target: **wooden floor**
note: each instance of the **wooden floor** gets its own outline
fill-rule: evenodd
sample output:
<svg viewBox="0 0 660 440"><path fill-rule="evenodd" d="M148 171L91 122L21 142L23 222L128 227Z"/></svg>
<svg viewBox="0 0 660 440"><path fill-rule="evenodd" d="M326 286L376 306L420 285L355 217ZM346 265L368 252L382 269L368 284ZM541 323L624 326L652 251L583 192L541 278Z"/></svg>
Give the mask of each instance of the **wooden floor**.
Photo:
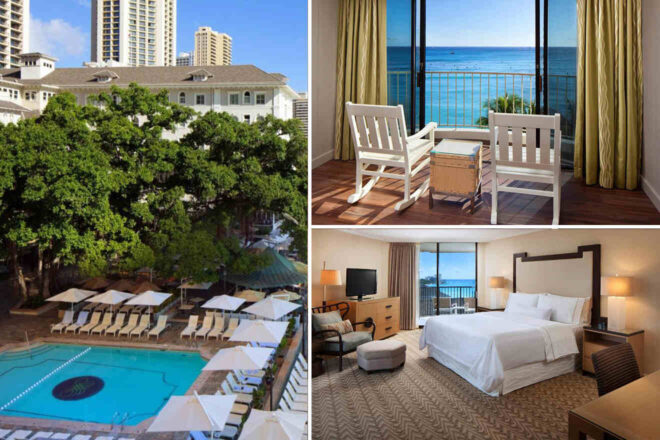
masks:
<svg viewBox="0 0 660 440"><path fill-rule="evenodd" d="M474 214L470 216L467 209L469 205L466 200L436 196L433 209L428 208L428 191L414 204L400 213L394 212L394 206L403 196L403 180L381 179L368 195L352 206L346 200L355 191L355 161L330 161L312 170L312 225L325 225L351 224L358 225L490 225L491 188L491 177L488 151L486 148L483 178L484 183L482 200L478 201ZM572 172L567 171L562 173L562 192L560 224L571 225L608 225L621 224L660 225L660 214L643 191L609 190L583 184L581 180L573 178ZM552 199L511 193L499 193L498 224L523 225L552 225ZM411 189L415 189L428 175L427 169L417 175ZM515 186L543 189L546 185L520 182Z"/></svg>

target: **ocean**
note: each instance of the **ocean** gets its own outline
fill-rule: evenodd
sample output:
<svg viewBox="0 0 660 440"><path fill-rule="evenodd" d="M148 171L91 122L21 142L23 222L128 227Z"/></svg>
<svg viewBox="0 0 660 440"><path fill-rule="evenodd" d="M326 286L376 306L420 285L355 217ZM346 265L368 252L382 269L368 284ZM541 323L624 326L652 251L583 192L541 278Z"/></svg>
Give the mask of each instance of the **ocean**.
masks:
<svg viewBox="0 0 660 440"><path fill-rule="evenodd" d="M516 112L528 113L534 110L536 89L535 70L535 49L531 47L426 47L426 99L425 108L426 122L435 121L441 126L472 127L485 126L486 120L480 118L487 117L489 103L495 104L495 110L500 110L495 98L507 95L517 95L515 102ZM576 47L554 47L549 49L549 63L548 105L551 113L560 112L565 122L564 135L571 135L574 122L576 59ZM390 46L388 50L388 100L390 105L402 104L409 109L411 76L409 66L410 48Z"/></svg>

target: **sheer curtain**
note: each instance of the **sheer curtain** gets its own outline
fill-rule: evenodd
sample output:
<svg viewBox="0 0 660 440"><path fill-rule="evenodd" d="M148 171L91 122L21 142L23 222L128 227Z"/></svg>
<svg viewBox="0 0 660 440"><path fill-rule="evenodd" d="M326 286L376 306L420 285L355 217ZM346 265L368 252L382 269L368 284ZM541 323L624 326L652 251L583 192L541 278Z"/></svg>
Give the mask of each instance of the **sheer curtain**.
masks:
<svg viewBox="0 0 660 440"><path fill-rule="evenodd" d="M417 245L414 243L391 243L389 251L389 282L388 297L400 297L400 328L404 330L417 328L416 315L417 306L416 302L417 274L418 269L417 262Z"/></svg>
<svg viewBox="0 0 660 440"><path fill-rule="evenodd" d="M387 105L387 63L386 0L340 0L338 17L337 72L335 131L335 145L334 158L344 160L354 159L354 151L351 145L349 125L345 113L345 103L349 101L353 103Z"/></svg>
<svg viewBox="0 0 660 440"><path fill-rule="evenodd" d="M605 188L637 189L640 177L641 157L643 88L642 73L641 0L578 0L578 56L576 133L574 158L575 162L574 171L576 177L584 177L587 184L597 184Z"/></svg>

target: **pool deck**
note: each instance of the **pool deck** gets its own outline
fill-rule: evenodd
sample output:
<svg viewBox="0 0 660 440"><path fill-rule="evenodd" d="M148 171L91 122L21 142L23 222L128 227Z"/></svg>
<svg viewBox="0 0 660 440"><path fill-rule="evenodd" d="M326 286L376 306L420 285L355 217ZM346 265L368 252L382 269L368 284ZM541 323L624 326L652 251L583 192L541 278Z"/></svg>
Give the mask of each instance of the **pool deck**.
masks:
<svg viewBox="0 0 660 440"><path fill-rule="evenodd" d="M10 315L6 317L0 317L0 352L27 348L26 331L31 347L43 343L62 343L133 348L199 352L203 358L209 359L220 349L243 344L230 342L180 339L179 334L186 324L175 322L161 334L159 340L142 338L136 338L77 335L50 334L50 324L60 321L54 312L39 317ZM99 435L111 433L117 436L132 438L139 440L183 440L187 438L187 433L145 433L154 418L150 418L135 426L115 426L102 424L19 417L0 416L0 428L13 429L49 430L77 434ZM192 394L194 390L201 394L214 394L226 376L226 372L222 371L204 372L203 370L185 394Z"/></svg>

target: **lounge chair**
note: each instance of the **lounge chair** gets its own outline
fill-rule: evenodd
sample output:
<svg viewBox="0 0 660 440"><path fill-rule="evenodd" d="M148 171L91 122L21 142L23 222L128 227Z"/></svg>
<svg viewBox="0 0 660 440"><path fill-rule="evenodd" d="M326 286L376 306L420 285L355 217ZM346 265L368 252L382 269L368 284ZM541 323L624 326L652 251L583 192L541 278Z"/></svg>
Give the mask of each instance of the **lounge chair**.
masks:
<svg viewBox="0 0 660 440"><path fill-rule="evenodd" d="M105 312L102 323L94 328L93 330L92 328L91 334L96 334L98 333L100 335L110 327L112 326L113 313L111 312Z"/></svg>
<svg viewBox="0 0 660 440"><path fill-rule="evenodd" d="M233 370L235 377L243 384L258 386L262 383L262 378L255 377L251 376L248 376L244 374L239 370Z"/></svg>
<svg viewBox="0 0 660 440"><path fill-rule="evenodd" d="M303 355L299 353L298 358L297 358L304 370L305 371L309 370L308 369L308 365L306 360Z"/></svg>
<svg viewBox="0 0 660 440"><path fill-rule="evenodd" d="M229 339L233 334L234 330L238 327L239 323L239 319L237 318L231 318L229 322L227 330L226 330L222 336L222 340Z"/></svg>
<svg viewBox="0 0 660 440"><path fill-rule="evenodd" d="M67 327L73 323L74 314L74 310L69 310L67 311L66 311L61 322L57 323L51 325L51 333L57 331L61 334L62 331Z"/></svg>
<svg viewBox="0 0 660 440"><path fill-rule="evenodd" d="M100 312L95 312L97 311L93 312L93 313L89 323L80 328L80 329L78 333L80 334L85 333L89 334L93 328L94 328L99 325L101 318L102 313Z"/></svg>
<svg viewBox="0 0 660 440"><path fill-rule="evenodd" d="M147 335L147 339L151 336L155 336L157 340L158 339L161 332L162 333L168 326L169 328L169 324L167 323L168 319L168 315L160 315L157 322L156 326L149 331Z"/></svg>
<svg viewBox="0 0 660 440"><path fill-rule="evenodd" d="M9 434L12 431L9 429L0 429L0 440L6 439Z"/></svg>
<svg viewBox="0 0 660 440"><path fill-rule="evenodd" d="M251 404L253 398L251 394L244 393L238 392L234 392L227 381L223 381L221 385L221 390L223 394L228 395L235 395L236 397L235 402L240 403L247 404Z"/></svg>
<svg viewBox="0 0 660 440"><path fill-rule="evenodd" d="M56 433L50 437L51 439L58 440L67 440L72 435L69 433Z"/></svg>
<svg viewBox="0 0 660 440"><path fill-rule="evenodd" d="M204 319L201 327L195 331L193 335L195 339L200 336L203 338L206 338L206 335L211 331L213 324L213 319L214 319L212 314L207 314Z"/></svg>
<svg viewBox="0 0 660 440"><path fill-rule="evenodd" d="M91 435L80 434L76 434L72 439L73 440L87 440L91 439Z"/></svg>
<svg viewBox="0 0 660 440"><path fill-rule="evenodd" d="M30 430L17 430L12 433L7 439L10 440L24 440L33 432Z"/></svg>
<svg viewBox="0 0 660 440"><path fill-rule="evenodd" d="M116 318L114 324L105 330L105 335L111 334L116 337L117 333L117 332L121 330L124 324L126 314L124 313L118 313Z"/></svg>
<svg viewBox="0 0 660 440"><path fill-rule="evenodd" d="M140 315L136 314L132 314L129 316L129 320L126 326L123 327L119 332L119 336L120 336L124 335L129 336L131 331L137 327Z"/></svg>
<svg viewBox="0 0 660 440"><path fill-rule="evenodd" d="M75 334L87 321L87 318L89 314L89 312L85 311L83 311L79 313L76 323L72 324L67 327L66 328L65 333L71 332Z"/></svg>
<svg viewBox="0 0 660 440"><path fill-rule="evenodd" d="M216 316L215 318L214 325L213 329L208 333L207 338L207 339L216 338L216 340L220 339L223 334L224 328L224 317L220 316Z"/></svg>
<svg viewBox="0 0 660 440"><path fill-rule="evenodd" d="M225 426L222 432L220 432L220 438L223 439L235 439L238 433L238 429L236 427L232 426Z"/></svg>
<svg viewBox="0 0 660 440"><path fill-rule="evenodd" d="M148 330L150 323L150 315L146 314L142 315L141 316L139 325L132 330L131 331L129 335L129 337L133 336L137 336L140 337L144 332Z"/></svg>
<svg viewBox="0 0 660 440"><path fill-rule="evenodd" d="M231 413L241 415L241 416L247 414L249 408L248 405L243 404L239 403L234 403L232 406Z"/></svg>
<svg viewBox="0 0 660 440"><path fill-rule="evenodd" d="M180 337L181 339L185 336L192 338L193 335L197 329L198 316L196 315L192 315L189 317L189 321L187 327L180 333Z"/></svg>
<svg viewBox="0 0 660 440"><path fill-rule="evenodd" d="M308 398L307 394L300 393L295 391L293 388L291 383L290 382L286 385L285 390L285 392L289 393L290 396L294 402L298 402L302 403L307 404L308 400Z"/></svg>
<svg viewBox="0 0 660 440"><path fill-rule="evenodd" d="M243 384L239 384L232 373L229 371L226 377L226 381L234 392L246 393L250 394L257 388L256 386Z"/></svg>
<svg viewBox="0 0 660 440"><path fill-rule="evenodd" d="M284 392L281 400L284 400L292 411L297 411L307 413L307 403L294 402L291 398L288 393Z"/></svg>
<svg viewBox="0 0 660 440"><path fill-rule="evenodd" d="M54 432L40 431L31 436L29 440L33 440L49 438L54 434Z"/></svg>

